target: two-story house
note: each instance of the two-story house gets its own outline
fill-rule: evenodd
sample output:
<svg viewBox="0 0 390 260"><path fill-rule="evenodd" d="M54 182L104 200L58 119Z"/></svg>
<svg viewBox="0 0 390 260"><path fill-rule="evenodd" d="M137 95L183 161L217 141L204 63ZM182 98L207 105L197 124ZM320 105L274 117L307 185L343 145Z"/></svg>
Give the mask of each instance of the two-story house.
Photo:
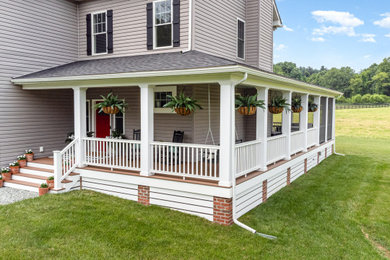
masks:
<svg viewBox="0 0 390 260"><path fill-rule="evenodd" d="M334 145L334 99L341 93L273 74L273 31L283 25L274 0L209 1L205 0L94 0L86 1L51 0L29 1L15 0L0 2L3 29L0 62L0 143L0 165L5 166L26 149L33 149L36 160L31 162L10 180L5 182L6 186L36 191L39 185L49 176L55 176L55 187L50 192L62 192L77 188L90 189L149 204L154 204L197 215L222 224L228 224L264 201L270 196L309 170L332 153ZM180 116L163 106L175 95L182 93L197 100L203 108L187 116ZM255 95L265 103L265 109L258 109L255 115L241 115L235 109L235 95ZM270 113L268 106L276 95L284 97L290 105L293 97L301 97L303 110L294 114L289 110L277 115ZM96 106L110 91L127 102L126 111L111 115L100 112ZM308 100L313 100L320 108L316 111L308 111ZM114 130L127 139L109 138ZM68 145L64 141L71 131L75 139Z"/></svg>

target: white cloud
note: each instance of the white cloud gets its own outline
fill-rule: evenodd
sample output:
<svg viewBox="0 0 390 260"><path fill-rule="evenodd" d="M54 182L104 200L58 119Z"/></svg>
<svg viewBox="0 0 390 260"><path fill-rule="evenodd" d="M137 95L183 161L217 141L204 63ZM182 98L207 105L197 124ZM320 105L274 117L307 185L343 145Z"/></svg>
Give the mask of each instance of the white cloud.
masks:
<svg viewBox="0 0 390 260"><path fill-rule="evenodd" d="M371 55L367 55L363 56L365 59L367 59L371 58Z"/></svg>
<svg viewBox="0 0 390 260"><path fill-rule="evenodd" d="M275 49L277 51L282 51L286 49L288 47L284 44L280 44L276 46Z"/></svg>
<svg viewBox="0 0 390 260"><path fill-rule="evenodd" d="M375 39L376 35L374 34L363 34L361 35L362 39L360 41L364 42L368 42L375 43L376 41Z"/></svg>
<svg viewBox="0 0 390 260"><path fill-rule="evenodd" d="M291 32L295 31L293 29L288 27L285 25L284 24L283 29L286 31Z"/></svg>
<svg viewBox="0 0 390 260"><path fill-rule="evenodd" d="M320 36L327 34L344 34L348 36L357 36L353 27L347 27L343 26L339 27L333 26L327 26L329 27L322 26L324 27L314 29L313 32L314 35L322 35Z"/></svg>
<svg viewBox="0 0 390 260"><path fill-rule="evenodd" d="M387 34L384 36L390 38L390 34Z"/></svg>
<svg viewBox="0 0 390 260"><path fill-rule="evenodd" d="M326 40L322 37L313 37L311 40L314 42L323 42Z"/></svg>
<svg viewBox="0 0 390 260"><path fill-rule="evenodd" d="M381 16L385 18L382 19L374 22L374 26L375 25L385 28L389 28L390 30L390 13L384 13L386 14L381 14Z"/></svg>

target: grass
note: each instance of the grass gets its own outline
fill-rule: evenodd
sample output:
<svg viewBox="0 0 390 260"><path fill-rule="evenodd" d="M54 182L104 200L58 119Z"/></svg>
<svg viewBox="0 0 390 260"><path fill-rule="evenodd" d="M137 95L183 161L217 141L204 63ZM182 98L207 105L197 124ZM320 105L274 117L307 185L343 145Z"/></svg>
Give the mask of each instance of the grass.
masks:
<svg viewBox="0 0 390 260"><path fill-rule="evenodd" d="M5 206L0 206L0 258L9 259L51 258L66 259L126 258L165 259L205 259L240 259L244 258L279 259L380 259L385 258L377 246L390 250L390 164L387 159L390 152L388 129L390 119L383 116L390 113L388 109L348 110L338 111L337 148L339 152L347 153L347 157L333 156L286 188L273 196L265 203L244 216L240 220L262 232L278 236L278 240L270 241L254 235L236 226L230 227L219 226L202 219L153 206L145 207L132 202L88 191L77 191L61 195L49 195ZM373 118L382 118L383 122L372 124ZM362 230L369 236L368 240Z"/></svg>

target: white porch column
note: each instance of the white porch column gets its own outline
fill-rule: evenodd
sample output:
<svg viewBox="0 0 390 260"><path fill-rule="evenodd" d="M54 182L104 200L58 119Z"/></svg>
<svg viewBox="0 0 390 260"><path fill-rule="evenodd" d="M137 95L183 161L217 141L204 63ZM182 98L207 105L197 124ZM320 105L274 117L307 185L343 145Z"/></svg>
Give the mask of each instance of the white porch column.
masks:
<svg viewBox="0 0 390 260"><path fill-rule="evenodd" d="M307 148L308 144L307 139L308 121L308 103L309 95L307 94L305 94L301 96L301 104L303 107L303 109L300 114L300 131L303 131L304 135L304 152L307 152Z"/></svg>
<svg viewBox="0 0 390 260"><path fill-rule="evenodd" d="M153 107L154 109L153 102L154 86L146 84L140 85L141 115L141 176L148 176L152 175L151 171L152 161L152 154L151 143L154 139L154 114Z"/></svg>
<svg viewBox="0 0 390 260"><path fill-rule="evenodd" d="M74 94L74 136L80 140L76 145L76 164L80 167L82 167L84 162L84 155L82 138L85 138L87 133L86 132L86 94L87 88L75 87L73 88Z"/></svg>
<svg viewBox="0 0 390 260"><path fill-rule="evenodd" d="M284 110L282 116L282 134L286 136L286 149L285 147L286 154L285 158L286 160L290 160L291 158L291 109L290 111ZM284 97L287 101L287 103L291 105L292 97L292 92L290 91L286 92L283 92L283 99Z"/></svg>
<svg viewBox="0 0 390 260"><path fill-rule="evenodd" d="M326 96L325 115L325 142L329 141L328 140L328 114L329 112L328 107L329 101L328 103L329 98L327 97Z"/></svg>
<svg viewBox="0 0 390 260"><path fill-rule="evenodd" d="M269 89L267 88L257 88L258 100L264 100L265 109L258 108L256 114L256 138L257 140L261 140L260 151L259 155L262 167L260 170L262 171L266 171L267 169L267 156L268 122L268 95Z"/></svg>
<svg viewBox="0 0 390 260"><path fill-rule="evenodd" d="M336 122L335 123L336 113L336 98L333 98L333 109L332 124L332 139L335 140Z"/></svg>
<svg viewBox="0 0 390 260"><path fill-rule="evenodd" d="M220 175L219 186L232 186L232 180L235 175L234 169L234 165L235 157L234 159L235 133L235 84L231 81L223 81L219 82L220 86L220 158L219 167Z"/></svg>
<svg viewBox="0 0 390 260"><path fill-rule="evenodd" d="M316 112L314 112L313 119L313 127L317 129L317 137L316 146L319 146L320 144L320 122L321 104L321 97L319 96L315 96L314 99L314 103L318 105L318 108Z"/></svg>

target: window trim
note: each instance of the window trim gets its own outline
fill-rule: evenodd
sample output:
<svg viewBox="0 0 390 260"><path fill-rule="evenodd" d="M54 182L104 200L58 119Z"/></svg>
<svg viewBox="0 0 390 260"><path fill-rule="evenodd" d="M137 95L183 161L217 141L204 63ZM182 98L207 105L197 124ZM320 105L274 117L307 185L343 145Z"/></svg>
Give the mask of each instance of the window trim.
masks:
<svg viewBox="0 0 390 260"><path fill-rule="evenodd" d="M238 17L237 16L236 31L236 58L242 60L246 60L246 21ZM243 22L244 26L244 34L243 43L244 41L243 48L243 57L239 57L238 55L239 51L239 46L238 42L239 38L238 33L239 22Z"/></svg>
<svg viewBox="0 0 390 260"><path fill-rule="evenodd" d="M92 52L92 56L96 56L109 54L108 53L108 31L107 22L108 24L107 16L107 11L109 10L103 10L105 11L100 11L92 12L91 15L91 34ZM105 23L106 45L106 52L102 53L96 53L95 39L94 26L94 15L99 14L100 14L103 13L105 14ZM104 33L100 33L98 34L102 34Z"/></svg>
<svg viewBox="0 0 390 260"><path fill-rule="evenodd" d="M170 108L156 108L155 105L155 93L158 92L172 92L172 96L177 96L177 86L165 86L161 87L155 87L153 91L153 109L155 114L171 114L175 112Z"/></svg>
<svg viewBox="0 0 390 260"><path fill-rule="evenodd" d="M163 2L168 0L155 0L157 1L153 1L153 48L154 50L167 49L173 48L173 1L171 0L171 21L172 22L168 23L156 25L155 20L156 22L155 15L156 15L155 10L155 4L159 2ZM156 27L157 26L168 25L169 24L171 25L171 45L169 46L157 47Z"/></svg>

